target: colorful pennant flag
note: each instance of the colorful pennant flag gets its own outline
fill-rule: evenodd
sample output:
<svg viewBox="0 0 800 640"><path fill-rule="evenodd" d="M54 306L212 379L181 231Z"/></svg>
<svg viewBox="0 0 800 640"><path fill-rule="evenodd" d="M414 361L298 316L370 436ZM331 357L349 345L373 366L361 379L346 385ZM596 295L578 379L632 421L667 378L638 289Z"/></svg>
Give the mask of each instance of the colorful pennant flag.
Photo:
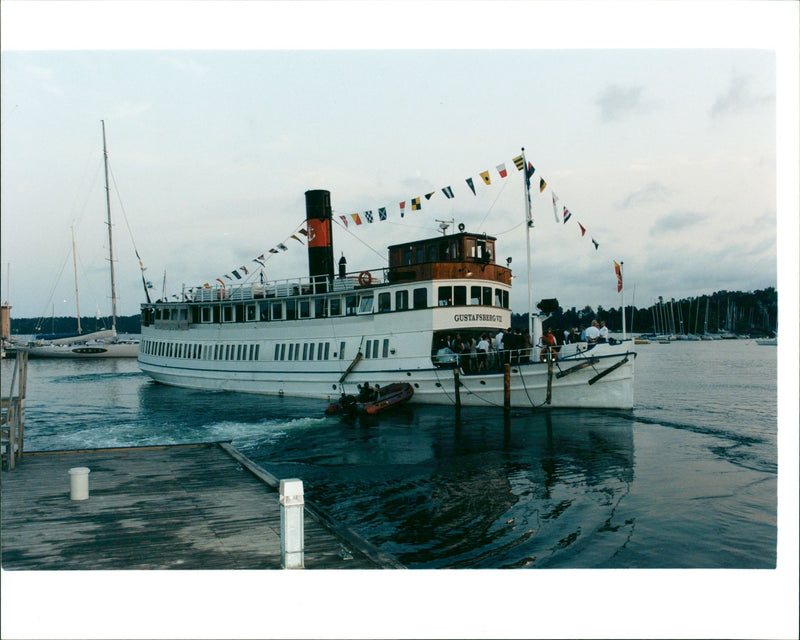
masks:
<svg viewBox="0 0 800 640"><path fill-rule="evenodd" d="M296 240L297 241L302 245L304 244L302 240L296 235L295 236L294 234L290 236L291 238Z"/></svg>
<svg viewBox="0 0 800 640"><path fill-rule="evenodd" d="M578 222L578 225L581 231L581 236L583 237L585 234L586 230L580 222Z"/></svg>
<svg viewBox="0 0 800 640"><path fill-rule="evenodd" d="M551 191L555 221L556 221L558 224L559 220L557 209L557 204L558 198L555 193Z"/></svg>
<svg viewBox="0 0 800 640"><path fill-rule="evenodd" d="M240 268L238 268L246 274L244 275L248 275L249 272L245 266L240 266Z"/></svg>
<svg viewBox="0 0 800 640"><path fill-rule="evenodd" d="M379 220L383 221L387 219L387 212L385 207L381 207L383 208L379 208L378 212L379 216Z"/></svg>
<svg viewBox="0 0 800 640"><path fill-rule="evenodd" d="M238 280L242 278L242 277L238 272L237 270L233 270L232 273L233 276Z"/></svg>
<svg viewBox="0 0 800 640"><path fill-rule="evenodd" d="M488 171L485 171L480 173L481 178L483 179L486 185L490 185L491 181L490 176Z"/></svg>
<svg viewBox="0 0 800 640"><path fill-rule="evenodd" d="M496 167L499 174L501 178L506 178L507 176L507 172L504 162Z"/></svg>
<svg viewBox="0 0 800 640"><path fill-rule="evenodd" d="M432 196L433 196L435 192L431 192L425 195L426 200L430 200Z"/></svg>
<svg viewBox="0 0 800 640"><path fill-rule="evenodd" d="M357 226L362 224L361 218L360 217L358 213L353 213L355 214L351 214L351 217Z"/></svg>
<svg viewBox="0 0 800 640"><path fill-rule="evenodd" d="M451 187L449 186L442 189L442 190L445 196L449 199L455 198Z"/></svg>
<svg viewBox="0 0 800 640"><path fill-rule="evenodd" d="M269 250L269 253L276 254L280 252L277 249L273 248L272 248Z"/></svg>
<svg viewBox="0 0 800 640"><path fill-rule="evenodd" d="M340 215L340 219L341 219L346 229L348 226L348 220L346 216L344 215Z"/></svg>
<svg viewBox="0 0 800 640"><path fill-rule="evenodd" d="M403 201L399 203L400 209L400 213L402 219L404 217L405 205L405 201Z"/></svg>
<svg viewBox="0 0 800 640"><path fill-rule="evenodd" d="M539 186L540 193L542 193L546 187L547 185L543 178L540 177L540 188Z"/></svg>
<svg viewBox="0 0 800 640"><path fill-rule="evenodd" d="M571 214L566 207L563 207L563 222L565 225L571 216Z"/></svg>
<svg viewBox="0 0 800 640"><path fill-rule="evenodd" d="M593 238L592 237L592 242L594 245L596 250L598 250L599 246L599 245L595 239Z"/></svg>
<svg viewBox="0 0 800 640"><path fill-rule="evenodd" d="M419 197L412 199L412 211L416 211L421 210L421 206L420 199Z"/></svg>
<svg viewBox="0 0 800 640"><path fill-rule="evenodd" d="M621 265L614 260L615 273L618 281L617 286L617 292L621 292L623 285Z"/></svg>
<svg viewBox="0 0 800 640"><path fill-rule="evenodd" d="M513 157L513 162L514 162L518 170L523 170L524 166L524 160L522 155L521 155L514 158Z"/></svg>
<svg viewBox="0 0 800 640"><path fill-rule="evenodd" d="M367 211L364 214L366 218L368 223L373 223L373 215L371 210Z"/></svg>
<svg viewBox="0 0 800 640"><path fill-rule="evenodd" d="M306 229L304 228L302 228L298 230L299 233L305 236L308 236L308 233Z"/></svg>
<svg viewBox="0 0 800 640"><path fill-rule="evenodd" d="M282 251L287 251L288 249L288 247L282 243L279 243L276 247Z"/></svg>
<svg viewBox="0 0 800 640"><path fill-rule="evenodd" d="M476 193L472 178L467 178L466 181L468 185L472 191L475 196L476 194Z"/></svg>

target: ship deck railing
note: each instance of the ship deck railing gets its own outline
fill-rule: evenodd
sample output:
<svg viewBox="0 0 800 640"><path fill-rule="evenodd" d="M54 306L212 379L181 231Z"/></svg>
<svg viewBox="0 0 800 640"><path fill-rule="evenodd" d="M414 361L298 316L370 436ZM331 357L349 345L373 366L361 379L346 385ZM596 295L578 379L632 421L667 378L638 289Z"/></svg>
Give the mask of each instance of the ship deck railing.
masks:
<svg viewBox="0 0 800 640"><path fill-rule="evenodd" d="M156 300L157 304L180 302L212 302L279 298L318 294L330 292L346 292L369 286L388 284L388 267L381 268L350 272L335 277L330 282L327 275L315 276L308 276L286 279L272 280L264 283L250 282L184 287L180 296L174 296L172 300Z"/></svg>
<svg viewBox="0 0 800 640"><path fill-rule="evenodd" d="M557 361L584 355L591 351L598 343L577 342L551 347L549 352L545 350L545 345L540 343L533 347L528 347L513 350L505 349L499 351L493 348L489 352L483 353L474 352L464 353L440 353L435 350L431 357L435 367L445 369L458 368L462 374L467 375L502 373L506 364L513 366L529 364L533 362L540 362ZM619 341L608 341L613 344Z"/></svg>

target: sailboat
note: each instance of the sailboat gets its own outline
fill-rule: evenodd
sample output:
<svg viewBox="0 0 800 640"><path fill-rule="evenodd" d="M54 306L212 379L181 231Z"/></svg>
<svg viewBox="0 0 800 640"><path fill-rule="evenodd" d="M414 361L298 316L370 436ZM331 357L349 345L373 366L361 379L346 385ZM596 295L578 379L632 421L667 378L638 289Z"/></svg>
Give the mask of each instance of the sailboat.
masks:
<svg viewBox="0 0 800 640"><path fill-rule="evenodd" d="M48 338L44 337L29 344L26 348L29 358L79 358L138 357L140 340L120 340L117 335L116 326L117 311L116 306L116 292L109 184L108 177L108 157L106 141L105 124L102 120L103 150L105 177L106 207L109 245L109 256L112 310L112 325L109 329L86 334L81 334L80 319L80 311L78 299L78 287L74 237L73 232L73 259L75 270L76 299L78 323L78 333L72 336Z"/></svg>

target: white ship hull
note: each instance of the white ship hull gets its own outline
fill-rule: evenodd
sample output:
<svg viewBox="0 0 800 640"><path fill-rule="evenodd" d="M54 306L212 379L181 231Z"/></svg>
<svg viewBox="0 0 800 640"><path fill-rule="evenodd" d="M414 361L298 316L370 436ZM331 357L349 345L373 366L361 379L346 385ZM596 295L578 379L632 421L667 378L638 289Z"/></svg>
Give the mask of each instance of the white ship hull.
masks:
<svg viewBox="0 0 800 640"><path fill-rule="evenodd" d="M496 262L495 238L482 233L465 232L462 224L457 233L389 246L389 267L347 275L344 255L334 277L330 193L320 190L306 192L309 276L292 280L248 282L198 286L181 292L177 302L160 301L142 306L142 336L139 364L142 371L160 383L190 388L338 400L342 393L356 394L360 385L412 384L414 391L412 403L504 407L507 394L512 407L564 407L628 409L633 407L634 354L632 341L593 344L579 343L560 346L555 361L541 361L542 322L559 307L556 299L543 300L539 306L544 315L531 315L527 330L499 336L511 327L510 295L512 280L509 258L505 267ZM498 350L491 352L495 336Z"/></svg>
<svg viewBox="0 0 800 640"><path fill-rule="evenodd" d="M504 406L503 354L488 354L486 370L475 374L477 355L458 356L461 362L436 365L429 351L435 328L449 326L456 316L483 318L495 316L493 331L505 328L510 322L510 312L493 309L444 309L438 308L394 314L358 316L338 320L333 334L330 321L305 320L156 330L144 328L139 364L142 371L160 383L189 388L314 398L333 401L343 392L356 393L358 384L385 385L404 381L414 386L413 404L455 405L456 401L454 368L459 373L460 385L459 401L462 406ZM628 409L633 407L634 356L631 340L619 343L588 345L584 343L563 346L552 367L538 359L539 350L507 353L511 407L560 407ZM339 382L359 352L363 355L343 381ZM612 367L617 368L590 384L590 380ZM292 348L292 360L287 359L289 344ZM314 345L314 353L309 357L309 346ZM479 328L487 328L483 319Z"/></svg>

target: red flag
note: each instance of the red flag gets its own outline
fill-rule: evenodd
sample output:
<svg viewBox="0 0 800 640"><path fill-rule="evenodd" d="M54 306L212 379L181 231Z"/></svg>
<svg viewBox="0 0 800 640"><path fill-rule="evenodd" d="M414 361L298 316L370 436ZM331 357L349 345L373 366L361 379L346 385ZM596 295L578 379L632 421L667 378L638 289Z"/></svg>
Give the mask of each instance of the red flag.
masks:
<svg viewBox="0 0 800 640"><path fill-rule="evenodd" d="M614 261L615 271L618 280L617 289L618 292L621 292L623 286L621 265Z"/></svg>
<svg viewBox="0 0 800 640"><path fill-rule="evenodd" d="M578 222L578 226L579 226L581 231L581 235L584 236L586 231L586 230L580 222Z"/></svg>

